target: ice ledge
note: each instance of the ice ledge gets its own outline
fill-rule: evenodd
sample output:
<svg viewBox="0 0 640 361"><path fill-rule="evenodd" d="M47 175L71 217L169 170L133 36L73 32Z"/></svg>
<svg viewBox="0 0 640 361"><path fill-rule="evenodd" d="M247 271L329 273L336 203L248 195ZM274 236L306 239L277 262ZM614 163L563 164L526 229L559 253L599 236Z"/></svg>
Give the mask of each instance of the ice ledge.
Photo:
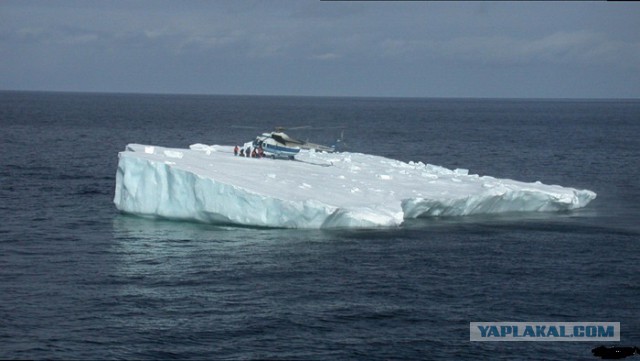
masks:
<svg viewBox="0 0 640 361"><path fill-rule="evenodd" d="M302 228L362 228L399 226L406 218L438 216L456 216L508 212L559 211L584 207L597 196L594 192L539 183L529 183L471 175L464 169L451 170L441 167L420 163L406 163L377 156L354 153L325 153L301 152L297 161L243 158L234 156L230 146L191 145L191 149L175 149L146 145L130 144L119 155L114 202L117 208L126 213L170 219L267 227Z"/></svg>

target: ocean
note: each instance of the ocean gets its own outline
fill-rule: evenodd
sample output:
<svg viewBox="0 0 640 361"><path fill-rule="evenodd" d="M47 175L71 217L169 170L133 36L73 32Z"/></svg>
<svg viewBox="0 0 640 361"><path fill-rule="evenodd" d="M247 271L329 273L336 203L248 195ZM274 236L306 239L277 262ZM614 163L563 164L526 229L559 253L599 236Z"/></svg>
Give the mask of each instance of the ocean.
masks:
<svg viewBox="0 0 640 361"><path fill-rule="evenodd" d="M640 345L640 100L527 100L304 97L106 94L4 91L0 93L0 359L356 359L559 360L592 358L591 350L602 342L469 342L469 322L542 322L620 321L622 342L604 345ZM329 145L342 135L346 150L469 170L470 173L589 189L599 194L586 208L569 212L416 219L392 229L342 230L302 230L253 228L145 219L118 213L113 203L118 154L129 142L186 148L193 143L239 145L276 126L290 127L289 134Z"/></svg>

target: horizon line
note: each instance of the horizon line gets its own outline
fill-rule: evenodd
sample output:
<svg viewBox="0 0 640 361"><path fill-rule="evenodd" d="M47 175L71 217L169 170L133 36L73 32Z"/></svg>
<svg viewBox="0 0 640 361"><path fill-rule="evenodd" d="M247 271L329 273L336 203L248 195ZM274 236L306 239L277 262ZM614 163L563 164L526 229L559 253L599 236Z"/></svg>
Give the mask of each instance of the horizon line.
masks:
<svg viewBox="0 0 640 361"><path fill-rule="evenodd" d="M631 97L612 97L608 98L598 97L503 97L488 96L486 97L478 96L414 96L392 95L321 95L291 94L251 94L229 93L225 94L219 93L175 92L157 92L135 91L97 91L93 90L89 91L77 90L35 90L13 89L0 89L0 92L5 93L13 92L16 93L53 93L111 95L140 95L163 96L198 96L241 97L288 97L311 98L353 98L370 99L374 98L383 99L446 99L469 100L550 100L595 101L610 101L614 100L633 101L639 101L640 97L635 98Z"/></svg>

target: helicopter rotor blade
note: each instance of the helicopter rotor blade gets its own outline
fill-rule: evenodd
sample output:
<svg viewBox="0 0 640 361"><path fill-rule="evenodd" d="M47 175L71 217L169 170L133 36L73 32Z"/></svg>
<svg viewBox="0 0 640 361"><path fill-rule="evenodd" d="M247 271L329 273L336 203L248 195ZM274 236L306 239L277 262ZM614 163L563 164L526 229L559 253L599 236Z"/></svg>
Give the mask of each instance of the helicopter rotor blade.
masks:
<svg viewBox="0 0 640 361"><path fill-rule="evenodd" d="M279 126L275 128L279 131L289 130L293 130L306 129L315 131L316 130L321 130L340 129L344 129L347 127L345 126L314 126L307 125L303 126L285 127L283 127Z"/></svg>
<svg viewBox="0 0 640 361"><path fill-rule="evenodd" d="M308 125L303 125L305 126L295 126L291 127L277 126L275 128L276 131L280 132L286 130L291 130L304 129L308 129L312 127Z"/></svg>

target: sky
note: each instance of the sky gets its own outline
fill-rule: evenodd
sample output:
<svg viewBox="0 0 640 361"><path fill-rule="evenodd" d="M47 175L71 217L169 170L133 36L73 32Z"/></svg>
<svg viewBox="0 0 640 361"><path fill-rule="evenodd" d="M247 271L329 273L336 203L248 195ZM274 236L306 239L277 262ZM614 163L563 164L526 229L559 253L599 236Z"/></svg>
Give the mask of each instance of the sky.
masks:
<svg viewBox="0 0 640 361"><path fill-rule="evenodd" d="M533 2L349 1L286 0L189 0L185 1L141 0L49 0L45 1L1 0L0 5L0 90L27 90L140 93L325 96L524 98L640 98L640 2Z"/></svg>

